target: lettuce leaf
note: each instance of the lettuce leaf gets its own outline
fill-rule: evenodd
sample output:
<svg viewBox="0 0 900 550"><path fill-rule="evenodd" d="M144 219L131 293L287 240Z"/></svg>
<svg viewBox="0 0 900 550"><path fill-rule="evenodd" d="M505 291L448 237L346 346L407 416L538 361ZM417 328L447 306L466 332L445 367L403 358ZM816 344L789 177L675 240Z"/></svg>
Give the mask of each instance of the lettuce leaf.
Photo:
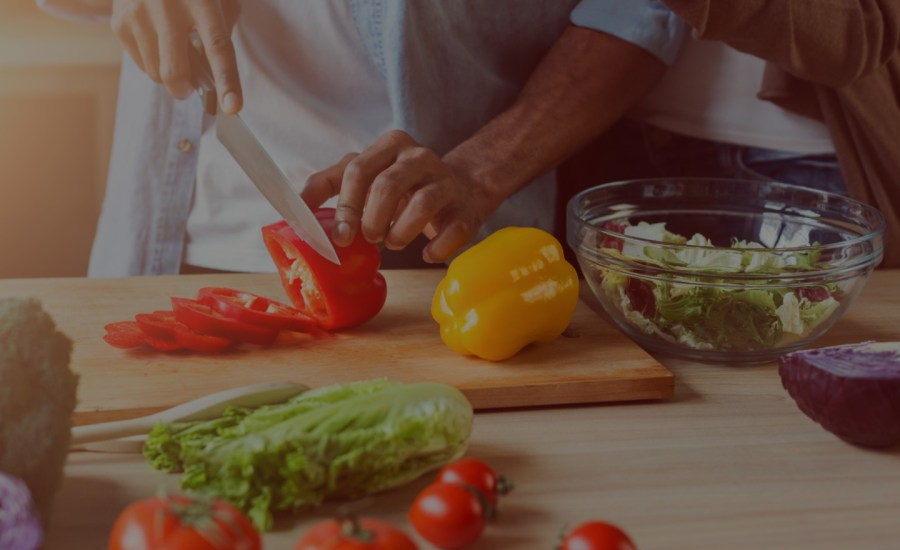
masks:
<svg viewBox="0 0 900 550"><path fill-rule="evenodd" d="M165 471L183 471L182 489L223 498L245 510L260 530L271 529L273 511L294 510L319 505L325 498L352 498L402 485L463 455L471 432L473 412L468 400L454 387L436 383L402 383L374 380L322 387L301 394L282 404L265 406L255 409L231 408L221 417L210 421L158 424L150 433L143 452L153 467Z"/></svg>
<svg viewBox="0 0 900 550"><path fill-rule="evenodd" d="M603 269L599 276L602 290L613 305L619 308L626 319L642 332L695 349L735 350L746 351L771 349L787 339L806 336L817 325L827 319L839 308L842 289L835 283L812 285L795 291L777 286L778 276L787 272L805 271L815 268L820 259L820 252L814 248L807 252L773 251L756 242L733 240L730 248L717 248L703 235L695 234L689 239L668 231L663 223L631 225L625 222L621 231L624 235L657 241L661 244L625 244L621 252L613 248L603 248L604 254L628 263L677 270L688 268L698 275L667 275L663 277L640 277L640 267L635 267L635 276ZM758 287L764 280L750 281L746 289L735 279L726 279L729 274L771 275L770 288ZM643 287L652 288L652 299L647 299L646 292L636 292ZM729 285L715 286L720 277ZM687 248L670 244L687 244Z"/></svg>

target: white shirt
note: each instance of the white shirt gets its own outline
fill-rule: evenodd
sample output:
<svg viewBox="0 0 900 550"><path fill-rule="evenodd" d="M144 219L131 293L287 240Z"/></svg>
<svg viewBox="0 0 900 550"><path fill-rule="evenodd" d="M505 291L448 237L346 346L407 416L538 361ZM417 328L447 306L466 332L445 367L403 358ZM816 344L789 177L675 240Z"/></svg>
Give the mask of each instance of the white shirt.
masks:
<svg viewBox="0 0 900 550"><path fill-rule="evenodd" d="M233 35L245 104L240 115L300 192L308 176L339 161L344 153L363 150L380 134L390 129L393 123L386 85L363 46L346 0L257 0L242 3L242 12ZM200 143L195 193L188 218L184 262L210 268L240 271L274 271L275 267L262 244L261 227L281 219L243 172L209 127L205 128Z"/></svg>
<svg viewBox="0 0 900 550"><path fill-rule="evenodd" d="M825 125L818 121L789 112L768 101L756 97L764 76L765 62L757 57L740 52L718 41L705 41L687 38L679 56L660 82L641 102L632 113L633 118L672 132L699 138L745 146L803 153L822 153L833 152L833 146Z"/></svg>

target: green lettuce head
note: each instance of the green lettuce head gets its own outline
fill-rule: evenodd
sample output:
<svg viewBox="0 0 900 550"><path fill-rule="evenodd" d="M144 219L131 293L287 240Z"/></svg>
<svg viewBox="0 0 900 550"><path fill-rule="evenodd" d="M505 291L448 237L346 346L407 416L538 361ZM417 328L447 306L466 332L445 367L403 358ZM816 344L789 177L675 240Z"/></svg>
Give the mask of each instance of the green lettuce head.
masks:
<svg viewBox="0 0 900 550"><path fill-rule="evenodd" d="M272 511L293 510L319 505L325 498L353 498L400 486L463 455L472 429L473 412L470 403L455 387L437 383L400 383L376 380L318 388L301 394L284 403L252 409L231 408L220 419L156 425L148 438L143 452L153 467L167 471L183 471L182 489L227 499L247 512L260 530L272 527Z"/></svg>

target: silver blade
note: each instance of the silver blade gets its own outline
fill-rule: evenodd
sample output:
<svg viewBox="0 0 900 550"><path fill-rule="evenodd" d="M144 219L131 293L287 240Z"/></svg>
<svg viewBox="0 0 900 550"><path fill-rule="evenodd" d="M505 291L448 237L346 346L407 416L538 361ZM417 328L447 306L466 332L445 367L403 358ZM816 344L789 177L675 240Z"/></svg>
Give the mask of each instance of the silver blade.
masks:
<svg viewBox="0 0 900 550"><path fill-rule="evenodd" d="M330 240L310 209L290 186L289 181L285 175L239 116L220 113L216 116L217 136L261 193L302 239L321 255L336 264L340 265L340 261Z"/></svg>

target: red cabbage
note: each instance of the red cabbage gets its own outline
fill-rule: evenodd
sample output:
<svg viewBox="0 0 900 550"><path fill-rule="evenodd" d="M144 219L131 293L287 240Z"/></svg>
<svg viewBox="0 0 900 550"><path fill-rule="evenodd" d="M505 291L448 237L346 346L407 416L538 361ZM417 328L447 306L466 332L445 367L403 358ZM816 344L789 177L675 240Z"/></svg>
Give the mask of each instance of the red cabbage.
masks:
<svg viewBox="0 0 900 550"><path fill-rule="evenodd" d="M900 443L900 342L864 342L857 344L842 345L789 353L779 358L779 373L784 387L804 413L830 432L850 443L871 447L887 447Z"/></svg>
<svg viewBox="0 0 900 550"><path fill-rule="evenodd" d="M0 472L0 549L33 550L39 549L43 538L41 523L33 506L32 497L27 485L19 479L4 473Z"/></svg>

